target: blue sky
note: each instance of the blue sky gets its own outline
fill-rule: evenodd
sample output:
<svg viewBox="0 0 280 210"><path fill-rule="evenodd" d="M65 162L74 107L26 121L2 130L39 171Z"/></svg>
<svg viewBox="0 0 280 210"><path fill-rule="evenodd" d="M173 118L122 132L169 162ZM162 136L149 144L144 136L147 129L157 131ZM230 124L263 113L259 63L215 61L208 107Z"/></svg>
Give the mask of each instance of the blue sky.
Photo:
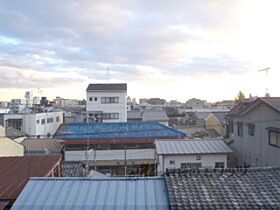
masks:
<svg viewBox="0 0 280 210"><path fill-rule="evenodd" d="M280 5L277 0L246 0L224 1L217 0L139 1L124 0L104 1L91 0L73 1L39 1L35 0L19 1L1 1L0 15L0 100L23 97L25 90L32 90L35 96L39 87L43 91L39 94L53 98L57 96L68 98L84 98L86 86L92 82L128 82L128 95L135 98L148 97L159 97L184 101L190 98L195 97L212 101L224 99L233 99L240 89L247 94L263 96L267 85L272 96L280 96L280 89L278 84L279 72L278 68L279 42L279 27L277 22L280 18L277 9ZM266 67L271 67L268 78L257 70ZM107 78L107 68L109 68L109 73Z"/></svg>

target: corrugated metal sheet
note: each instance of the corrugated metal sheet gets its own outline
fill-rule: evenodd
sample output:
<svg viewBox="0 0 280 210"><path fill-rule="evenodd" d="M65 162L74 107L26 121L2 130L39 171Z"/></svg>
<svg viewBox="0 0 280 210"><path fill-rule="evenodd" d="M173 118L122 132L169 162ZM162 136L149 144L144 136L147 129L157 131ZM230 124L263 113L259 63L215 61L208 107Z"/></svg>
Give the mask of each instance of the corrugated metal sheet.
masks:
<svg viewBox="0 0 280 210"><path fill-rule="evenodd" d="M177 141L171 140L173 141L156 141L156 148L157 154L195 154L224 153L229 153L233 151L221 140L191 140Z"/></svg>
<svg viewBox="0 0 280 210"><path fill-rule="evenodd" d="M180 138L185 137L185 133L181 132L169 127L156 122L130 122L128 123L78 123L66 124L60 127L60 128L55 136L62 139L67 140L97 139L124 139L153 138Z"/></svg>
<svg viewBox="0 0 280 210"><path fill-rule="evenodd" d="M1 157L0 160L0 201L5 199L10 200L16 199L18 195L21 191L31 176L47 176L54 169L55 165L59 164L61 160L61 156L57 155L50 156L36 156L14 157Z"/></svg>
<svg viewBox="0 0 280 210"><path fill-rule="evenodd" d="M155 210L162 210L169 209L169 205L166 186L163 178L155 177L138 177L136 178L31 178L30 180L18 198L12 208L12 210L25 209L47 209L95 209L112 210L110 209L125 210L132 210L137 209L142 210L146 209Z"/></svg>
<svg viewBox="0 0 280 210"><path fill-rule="evenodd" d="M28 153L28 152L33 153L59 153L62 151L63 147L59 140L51 139L26 139L21 143L25 148L25 152Z"/></svg>

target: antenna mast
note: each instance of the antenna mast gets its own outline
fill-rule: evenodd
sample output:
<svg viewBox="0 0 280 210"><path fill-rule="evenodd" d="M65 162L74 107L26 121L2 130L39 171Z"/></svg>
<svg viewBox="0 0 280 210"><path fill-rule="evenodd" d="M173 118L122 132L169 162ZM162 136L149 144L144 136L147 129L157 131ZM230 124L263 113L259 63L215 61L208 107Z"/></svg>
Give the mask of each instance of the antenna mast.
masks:
<svg viewBox="0 0 280 210"><path fill-rule="evenodd" d="M272 68L269 67L267 68L266 68L258 70L258 72L264 72L265 70L266 74L266 78L267 82L266 87L266 94L268 94L268 71Z"/></svg>

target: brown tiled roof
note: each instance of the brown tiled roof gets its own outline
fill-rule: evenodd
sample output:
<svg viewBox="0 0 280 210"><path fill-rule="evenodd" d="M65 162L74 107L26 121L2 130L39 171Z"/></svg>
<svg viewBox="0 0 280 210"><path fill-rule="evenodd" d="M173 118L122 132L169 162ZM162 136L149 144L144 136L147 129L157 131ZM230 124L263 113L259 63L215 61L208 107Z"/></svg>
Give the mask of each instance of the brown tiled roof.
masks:
<svg viewBox="0 0 280 210"><path fill-rule="evenodd" d="M35 156L13 157L1 157L0 160L0 200L12 200L16 199L19 194L22 190L30 177L40 177L49 176L52 171L56 165L60 163L61 159L61 155L54 155L50 156Z"/></svg>

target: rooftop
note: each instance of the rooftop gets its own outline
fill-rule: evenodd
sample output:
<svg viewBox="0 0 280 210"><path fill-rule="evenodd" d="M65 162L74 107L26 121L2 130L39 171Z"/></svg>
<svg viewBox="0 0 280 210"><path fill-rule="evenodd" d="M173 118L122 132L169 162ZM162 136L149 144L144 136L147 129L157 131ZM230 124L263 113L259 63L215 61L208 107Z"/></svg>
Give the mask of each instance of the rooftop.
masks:
<svg viewBox="0 0 280 210"><path fill-rule="evenodd" d="M127 84L125 83L105 83L101 84L89 84L87 88L87 91L92 91L90 92L99 91L127 91Z"/></svg>
<svg viewBox="0 0 280 210"><path fill-rule="evenodd" d="M280 209L280 168L256 168L254 169L199 169L169 170L166 174L165 178L168 190L171 209L181 210L186 209Z"/></svg>
<svg viewBox="0 0 280 210"><path fill-rule="evenodd" d="M13 210L22 209L130 209L157 209L164 210L169 208L166 186L163 178L155 177L145 177L129 178L124 178L31 178L11 209Z"/></svg>
<svg viewBox="0 0 280 210"><path fill-rule="evenodd" d="M184 133L169 127L156 122L128 122L124 123L75 123L62 125L59 129L55 136L57 138L68 140L86 140L88 139L95 140L118 139L132 139L147 138L151 139L162 138L182 138L186 135Z"/></svg>
<svg viewBox="0 0 280 210"><path fill-rule="evenodd" d="M36 176L40 177L41 176L48 176L51 172L56 164L61 161L61 156L57 155L51 156L35 156L13 157L0 157L0 167L1 171L0 176L0 200L6 200L4 199L11 200L16 199L18 195L21 191L27 182L29 177Z"/></svg>
<svg viewBox="0 0 280 210"><path fill-rule="evenodd" d="M160 111L151 110L147 111L144 111L143 114L143 121L168 121L169 119L165 111Z"/></svg>
<svg viewBox="0 0 280 210"><path fill-rule="evenodd" d="M233 151L222 141L224 140L187 140L173 141L175 140L169 141L166 140L162 141L155 141L157 154L161 154L165 155L172 154L215 154L222 153L222 154L226 153L230 153Z"/></svg>
<svg viewBox="0 0 280 210"><path fill-rule="evenodd" d="M26 139L20 143L25 147L25 152L28 153L28 152L33 153L59 153L62 151L63 147L59 140L51 139Z"/></svg>

